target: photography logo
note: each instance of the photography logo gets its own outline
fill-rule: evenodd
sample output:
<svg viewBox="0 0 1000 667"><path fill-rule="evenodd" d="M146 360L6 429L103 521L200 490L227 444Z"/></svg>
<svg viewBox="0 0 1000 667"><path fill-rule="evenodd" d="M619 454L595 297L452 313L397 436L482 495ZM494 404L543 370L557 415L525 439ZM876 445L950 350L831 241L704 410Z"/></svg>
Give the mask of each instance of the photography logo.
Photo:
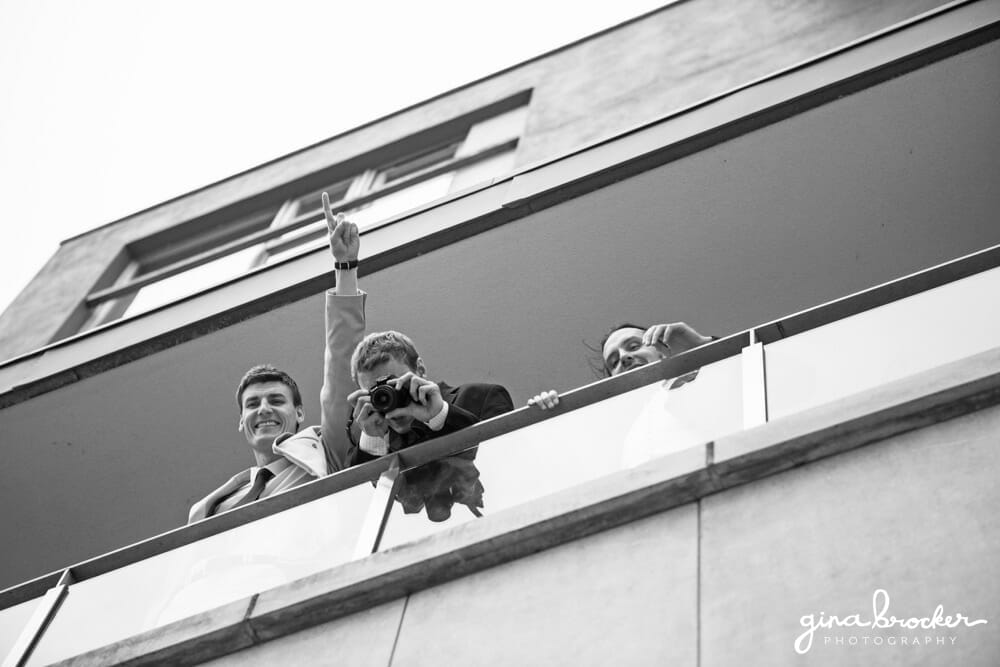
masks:
<svg viewBox="0 0 1000 667"><path fill-rule="evenodd" d="M813 647L814 639L820 637L824 645L839 646L905 646L912 647L954 644L958 637L945 631L960 627L971 627L987 624L987 619L973 619L961 613L945 614L943 605L938 604L930 616L916 617L897 617L889 613L890 598L886 590L877 588L872 597L871 614L855 613L842 616L828 615L823 612L805 615L800 618L800 625L805 629L794 642L795 651L799 654L805 654Z"/></svg>

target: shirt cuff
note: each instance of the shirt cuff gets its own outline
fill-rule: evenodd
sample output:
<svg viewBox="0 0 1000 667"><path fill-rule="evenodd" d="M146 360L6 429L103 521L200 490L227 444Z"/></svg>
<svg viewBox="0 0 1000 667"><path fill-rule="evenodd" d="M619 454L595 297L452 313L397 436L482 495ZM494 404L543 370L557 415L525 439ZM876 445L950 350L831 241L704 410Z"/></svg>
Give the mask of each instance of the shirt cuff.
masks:
<svg viewBox="0 0 1000 667"><path fill-rule="evenodd" d="M359 441L359 448L366 453L376 456L382 456L387 454L389 450L389 441L388 437L377 437L371 436L366 433L362 432Z"/></svg>
<svg viewBox="0 0 1000 667"><path fill-rule="evenodd" d="M432 431L438 431L442 430L445 424L449 410L449 403L445 400L443 406L439 413L429 420L426 424Z"/></svg>

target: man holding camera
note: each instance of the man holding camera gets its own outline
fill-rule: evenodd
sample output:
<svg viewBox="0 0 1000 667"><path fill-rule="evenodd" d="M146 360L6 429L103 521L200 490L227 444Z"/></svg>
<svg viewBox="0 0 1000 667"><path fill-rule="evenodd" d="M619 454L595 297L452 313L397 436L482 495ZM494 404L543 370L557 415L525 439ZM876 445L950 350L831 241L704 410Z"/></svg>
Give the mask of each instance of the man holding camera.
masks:
<svg viewBox="0 0 1000 667"><path fill-rule="evenodd" d="M367 335L356 348L351 360L352 376L360 388L348 397L353 408L353 421L361 425L356 463L442 435L453 432L482 420L512 411L513 405L509 393L501 385L473 383L453 387L427 379L425 366L410 338L399 332L387 331Z"/></svg>
<svg viewBox="0 0 1000 667"><path fill-rule="evenodd" d="M511 396L501 385L474 383L453 387L427 379L425 366L410 338L396 330L369 334L357 346L351 360L352 375L360 388L348 397L353 409L352 423L361 426L358 445L351 458L354 463L363 462L463 428L481 421L513 410ZM475 516L483 505L483 487L479 480L479 472L474 464L475 450L471 449L457 455L446 457L406 472L395 496L406 513L415 513L424 508L430 521L443 521L449 518L453 503L465 504Z"/></svg>

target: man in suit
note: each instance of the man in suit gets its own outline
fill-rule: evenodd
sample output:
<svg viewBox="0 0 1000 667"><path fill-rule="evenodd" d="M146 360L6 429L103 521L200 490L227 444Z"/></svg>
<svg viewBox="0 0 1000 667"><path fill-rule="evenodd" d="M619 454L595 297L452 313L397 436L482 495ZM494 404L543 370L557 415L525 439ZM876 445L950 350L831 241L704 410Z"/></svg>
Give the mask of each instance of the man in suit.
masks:
<svg viewBox="0 0 1000 667"><path fill-rule="evenodd" d="M244 376L237 387L236 399L240 414L238 429L244 436L255 461L254 466L237 474L190 508L188 524L269 496L348 467L352 445L343 427L352 410L347 398L353 386L349 361L351 352L363 336L365 324L364 312L365 294L358 289L357 270L360 244L357 226L344 219L343 214L333 215L327 195L322 193L330 247L335 263L336 287L326 293L326 343L324 357L324 382L321 392L321 425L301 429L306 415L298 386L288 374L270 365L253 366Z"/></svg>
<svg viewBox="0 0 1000 667"><path fill-rule="evenodd" d="M428 379L424 362L409 337L395 330L368 334L358 345L351 359L352 376L360 388L347 397L353 407L352 421L362 427L352 461L361 462L459 430L480 421L512 411L513 403L508 391L500 385L475 383L453 387ZM425 507L430 520L439 521L447 519L453 502L465 503L475 514L482 505L482 486L472 461L476 451L471 450L407 472L397 497L406 512L413 513ZM398 395L388 407L379 400L387 394Z"/></svg>

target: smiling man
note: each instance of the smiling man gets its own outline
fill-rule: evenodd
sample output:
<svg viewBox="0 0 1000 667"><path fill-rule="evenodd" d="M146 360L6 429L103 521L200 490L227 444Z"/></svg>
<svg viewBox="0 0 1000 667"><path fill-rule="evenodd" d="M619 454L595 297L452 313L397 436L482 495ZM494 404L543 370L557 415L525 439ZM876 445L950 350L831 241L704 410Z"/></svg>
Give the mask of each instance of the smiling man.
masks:
<svg viewBox="0 0 1000 667"><path fill-rule="evenodd" d="M237 389L236 398L240 411L238 429L245 437L256 464L233 477L225 484L193 507L189 516L189 522L217 514L285 490L327 474L330 468L320 439L305 434L296 438L305 415L301 395L296 382L286 373L270 365L258 365L248 370L241 380Z"/></svg>
<svg viewBox="0 0 1000 667"><path fill-rule="evenodd" d="M360 244L357 227L340 214L333 216L325 192L323 198L330 247L335 261L336 287L326 293L326 346L324 356L324 382L321 392L321 425L302 428L305 413L299 387L288 374L270 365L258 365L247 371L237 387L236 399L240 414L237 428L244 436L255 461L252 467L237 474L190 509L188 523L194 522L289 489L348 467L351 445L343 426L352 411L346 397L353 388L349 360L351 352L363 336L365 324L364 309L365 295L358 290L357 269Z"/></svg>

